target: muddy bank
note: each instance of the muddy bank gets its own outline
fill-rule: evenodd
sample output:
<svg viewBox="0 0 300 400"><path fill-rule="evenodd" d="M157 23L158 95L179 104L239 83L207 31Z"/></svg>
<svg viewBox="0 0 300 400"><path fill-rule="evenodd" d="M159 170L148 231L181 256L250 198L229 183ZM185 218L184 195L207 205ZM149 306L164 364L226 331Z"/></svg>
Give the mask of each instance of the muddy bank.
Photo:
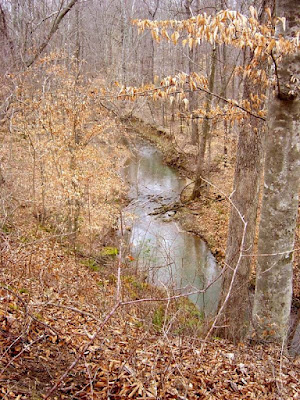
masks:
<svg viewBox="0 0 300 400"><path fill-rule="evenodd" d="M142 271L146 274L148 282L163 289L167 287L178 293L197 292L188 297L201 311L206 316L214 315L217 310L222 283L221 271L205 242L197 236L183 230L178 223L176 217L181 205L178 200L181 192L187 183L186 178L179 176L178 171L164 164L161 152L155 146L144 140L135 140L135 155L128 160L124 173L126 181L129 185L128 195L131 203L123 210L123 220L127 230L129 253L133 258L132 262L136 265L136 270ZM198 292L207 287L205 293Z"/></svg>
<svg viewBox="0 0 300 400"><path fill-rule="evenodd" d="M209 190L199 199L194 201L190 201L189 197L191 193L195 171L196 159L193 155L180 151L173 136L167 130L153 124L143 122L141 119L133 116L127 116L122 118L122 122L126 125L127 129L134 133L138 136L149 141L153 144L162 152L164 163L177 169L179 174L189 179L187 186L184 187L180 197L182 202L176 211L176 219L185 231L192 233L198 236L207 243L212 253L216 258L219 263L224 260L225 252L227 228L229 212L229 206L223 197L215 190Z"/></svg>
<svg viewBox="0 0 300 400"><path fill-rule="evenodd" d="M148 123L135 116L123 116L121 120L131 132L134 131L138 135L154 144L162 153L164 157L164 162L168 165L177 168L181 174L192 178L194 174L194 169L191 165L195 165L195 157L193 157L184 152L180 151L174 139L174 135L170 135L167 129L154 124Z"/></svg>

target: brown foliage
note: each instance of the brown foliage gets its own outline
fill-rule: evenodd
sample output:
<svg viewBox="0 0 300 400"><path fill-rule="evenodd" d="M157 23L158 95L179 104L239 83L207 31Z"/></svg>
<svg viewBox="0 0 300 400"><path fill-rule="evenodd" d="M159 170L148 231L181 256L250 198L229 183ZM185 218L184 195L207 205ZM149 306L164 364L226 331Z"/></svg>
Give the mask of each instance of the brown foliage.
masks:
<svg viewBox="0 0 300 400"><path fill-rule="evenodd" d="M282 354L280 349L261 346L233 345L217 338L205 343L196 336L176 335L164 329L156 334L147 321L147 315L152 314L156 304L148 303L132 304L113 313L108 323L104 325L99 334L64 380L54 396L59 399L75 398L82 399L141 399L175 399L179 398L194 399L204 398L219 399L235 399L246 398L276 399L281 396L287 399L296 398L299 381L299 363L291 361ZM78 357L81 351L90 341L91 334L98 328L106 313L112 310L116 292L115 280L110 277L115 271L113 267L99 265L100 271L92 271L74 256L66 254L55 241L49 241L46 234L44 242L37 242L23 247L2 236L2 256L1 265L2 277L0 319L1 365L0 380L2 399L37 399L45 395L57 380ZM126 285L128 279L124 281L123 297L130 299L132 294ZM145 285L142 291L134 294L142 297L152 294Z"/></svg>

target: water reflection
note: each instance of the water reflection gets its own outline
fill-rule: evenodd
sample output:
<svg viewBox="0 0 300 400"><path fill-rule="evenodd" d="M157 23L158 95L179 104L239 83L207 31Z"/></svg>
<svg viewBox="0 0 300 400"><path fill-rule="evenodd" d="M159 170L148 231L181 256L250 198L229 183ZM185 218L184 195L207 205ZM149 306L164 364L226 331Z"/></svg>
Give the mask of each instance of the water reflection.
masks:
<svg viewBox="0 0 300 400"><path fill-rule="evenodd" d="M179 177L175 170L163 164L161 154L154 148L147 144L140 144L137 148L137 155L128 161L125 172L126 178L130 185L130 194L131 202L125 211L125 225L130 228L131 253L138 262L140 268L147 270L149 280L156 285L162 284L177 290L192 291L193 287L200 290L214 280L221 273L214 258L204 242L197 237L181 230L177 223L171 219L172 213L161 216L148 215L157 207L177 199L181 191L186 184L186 180ZM221 278L211 286L205 294L196 294L189 296L207 316L216 312L221 286Z"/></svg>

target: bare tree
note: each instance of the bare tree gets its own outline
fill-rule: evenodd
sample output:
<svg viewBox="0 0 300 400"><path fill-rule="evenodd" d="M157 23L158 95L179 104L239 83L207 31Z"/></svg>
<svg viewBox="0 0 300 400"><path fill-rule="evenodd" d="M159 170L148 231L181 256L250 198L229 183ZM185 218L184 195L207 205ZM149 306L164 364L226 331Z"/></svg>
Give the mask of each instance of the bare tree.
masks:
<svg viewBox="0 0 300 400"><path fill-rule="evenodd" d="M71 0L67 5L67 6L62 9L61 10L57 15L54 20L53 24L47 36L46 37L35 52L34 56L25 62L27 67L31 66L39 57L45 49L49 43L52 37L58 29L60 24L63 19L74 6L77 2L79 0Z"/></svg>

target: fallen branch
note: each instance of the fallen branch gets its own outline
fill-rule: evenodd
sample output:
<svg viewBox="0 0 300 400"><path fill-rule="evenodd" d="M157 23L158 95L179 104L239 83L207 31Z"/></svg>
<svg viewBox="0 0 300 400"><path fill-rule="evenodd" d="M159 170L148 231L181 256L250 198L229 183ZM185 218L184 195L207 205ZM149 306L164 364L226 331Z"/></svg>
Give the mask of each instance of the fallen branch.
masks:
<svg viewBox="0 0 300 400"><path fill-rule="evenodd" d="M163 205L154 209L155 210L147 215L161 215L166 213L167 212L171 211L175 211L175 212L186 205L176 202L174 203Z"/></svg>

